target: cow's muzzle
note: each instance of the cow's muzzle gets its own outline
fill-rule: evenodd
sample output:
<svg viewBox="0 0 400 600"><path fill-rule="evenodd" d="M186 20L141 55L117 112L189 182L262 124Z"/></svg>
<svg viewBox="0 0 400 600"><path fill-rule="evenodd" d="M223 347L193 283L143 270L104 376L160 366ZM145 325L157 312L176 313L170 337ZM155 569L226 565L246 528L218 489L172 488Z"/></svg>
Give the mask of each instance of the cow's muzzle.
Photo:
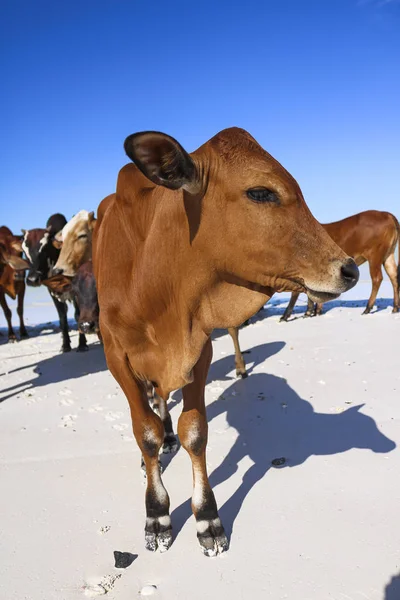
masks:
<svg viewBox="0 0 400 600"><path fill-rule="evenodd" d="M335 299L340 296L340 294L349 290L355 286L359 278L359 272L358 268L353 260L351 259L341 264L339 275L336 280L337 284L333 286L333 289L337 288L336 292L327 291L327 288L320 290L317 287L305 285L305 290L310 299L318 303L323 303Z"/></svg>
<svg viewBox="0 0 400 600"><path fill-rule="evenodd" d="M32 287L36 287L40 286L41 282L41 278L40 274L36 273L30 273L29 275L28 273L27 279L26 281L28 285Z"/></svg>
<svg viewBox="0 0 400 600"><path fill-rule="evenodd" d="M95 331L95 322L91 321L85 321L79 323L79 329L81 332L82 333L87 334L94 333Z"/></svg>

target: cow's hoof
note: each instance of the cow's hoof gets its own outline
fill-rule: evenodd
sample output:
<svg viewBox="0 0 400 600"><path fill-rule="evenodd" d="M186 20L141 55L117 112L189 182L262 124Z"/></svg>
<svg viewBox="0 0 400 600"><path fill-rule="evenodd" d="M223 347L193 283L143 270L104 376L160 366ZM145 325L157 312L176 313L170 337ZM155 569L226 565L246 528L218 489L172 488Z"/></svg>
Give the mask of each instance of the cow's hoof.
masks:
<svg viewBox="0 0 400 600"><path fill-rule="evenodd" d="M399 312L399 307L393 307L392 313L394 314Z"/></svg>
<svg viewBox="0 0 400 600"><path fill-rule="evenodd" d="M9 336L8 341L10 343L16 343L17 341L17 339L15 335L13 336Z"/></svg>
<svg viewBox="0 0 400 600"><path fill-rule="evenodd" d="M279 322L286 322L288 321L288 317L282 316L279 320Z"/></svg>
<svg viewBox="0 0 400 600"><path fill-rule="evenodd" d="M162 553L167 551L171 547L173 539L172 534L171 520L169 515L157 518L146 518L145 535L145 545L146 549L152 552L156 552L157 550Z"/></svg>
<svg viewBox="0 0 400 600"><path fill-rule="evenodd" d="M179 444L178 440L176 436L172 434L168 434L164 439L163 445L162 447L162 451L164 454L168 454L176 452L178 448Z"/></svg>
<svg viewBox="0 0 400 600"><path fill-rule="evenodd" d="M62 353L66 353L71 351L71 346L62 346L61 351Z"/></svg>
<svg viewBox="0 0 400 600"><path fill-rule="evenodd" d="M248 375L246 371L241 371L237 370L236 373L236 377L244 379L248 377Z"/></svg>
<svg viewBox="0 0 400 600"><path fill-rule="evenodd" d="M77 348L77 352L85 352L89 351L89 347L86 345L82 345L84 346L80 346Z"/></svg>
<svg viewBox="0 0 400 600"><path fill-rule="evenodd" d="M197 521L197 529L198 531L197 536L202 552L208 557L214 557L228 550L229 546L229 543L219 517L210 521L200 520L202 521Z"/></svg>
<svg viewBox="0 0 400 600"><path fill-rule="evenodd" d="M20 337L21 339L25 339L29 338L29 335L27 331L22 331L24 332L20 332Z"/></svg>
<svg viewBox="0 0 400 600"><path fill-rule="evenodd" d="M362 315L366 315L370 313L371 309L367 308L363 311Z"/></svg>

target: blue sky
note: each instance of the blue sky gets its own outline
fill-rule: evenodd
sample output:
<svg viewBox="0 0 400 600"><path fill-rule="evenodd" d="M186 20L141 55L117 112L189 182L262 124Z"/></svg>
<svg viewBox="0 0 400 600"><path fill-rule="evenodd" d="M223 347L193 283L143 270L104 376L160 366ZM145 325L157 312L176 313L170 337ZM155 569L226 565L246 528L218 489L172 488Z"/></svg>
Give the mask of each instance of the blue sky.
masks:
<svg viewBox="0 0 400 600"><path fill-rule="evenodd" d="M400 145L400 2L396 0L250 0L244 2L205 0L201 2L173 1L82 0L65 2L5 0L1 6L0 28L2 93L0 98L2 127L0 195L1 201L1 222L14 229L43 226L51 212L64 212L67 218L82 208L95 209L104 196L114 191L118 170L126 162L122 145L127 134L146 129L162 130L174 136L191 152L222 128L235 125L245 128L296 177L315 216L323 223L371 208L393 211L400 217L399 151Z"/></svg>

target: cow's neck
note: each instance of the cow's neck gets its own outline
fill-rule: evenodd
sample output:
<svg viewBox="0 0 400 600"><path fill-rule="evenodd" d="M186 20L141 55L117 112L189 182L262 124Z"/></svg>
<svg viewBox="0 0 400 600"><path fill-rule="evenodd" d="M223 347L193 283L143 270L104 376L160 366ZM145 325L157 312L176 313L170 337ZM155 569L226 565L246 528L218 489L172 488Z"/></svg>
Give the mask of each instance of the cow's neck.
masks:
<svg viewBox="0 0 400 600"><path fill-rule="evenodd" d="M164 305L162 315L147 320L147 339L149 343L148 350L153 353L154 376L150 378L158 384L157 392L165 398L171 391L182 387L191 381L192 371L212 330L216 328L225 328L238 326L255 313L272 295L273 291L266 288L261 289L242 282L217 279L207 286L205 279L197 274L196 279L186 276L176 285L181 297L178 311L174 300Z"/></svg>

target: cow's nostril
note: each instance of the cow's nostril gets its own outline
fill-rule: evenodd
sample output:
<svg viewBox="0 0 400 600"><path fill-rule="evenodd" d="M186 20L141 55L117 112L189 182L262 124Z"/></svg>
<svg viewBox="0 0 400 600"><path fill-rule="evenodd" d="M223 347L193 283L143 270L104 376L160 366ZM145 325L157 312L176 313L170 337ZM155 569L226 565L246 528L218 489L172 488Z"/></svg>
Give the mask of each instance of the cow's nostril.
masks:
<svg viewBox="0 0 400 600"><path fill-rule="evenodd" d="M341 268L341 272L342 276L348 285L348 289L354 286L357 282L359 278L359 272L358 268L353 260L349 260L347 263L343 264Z"/></svg>

